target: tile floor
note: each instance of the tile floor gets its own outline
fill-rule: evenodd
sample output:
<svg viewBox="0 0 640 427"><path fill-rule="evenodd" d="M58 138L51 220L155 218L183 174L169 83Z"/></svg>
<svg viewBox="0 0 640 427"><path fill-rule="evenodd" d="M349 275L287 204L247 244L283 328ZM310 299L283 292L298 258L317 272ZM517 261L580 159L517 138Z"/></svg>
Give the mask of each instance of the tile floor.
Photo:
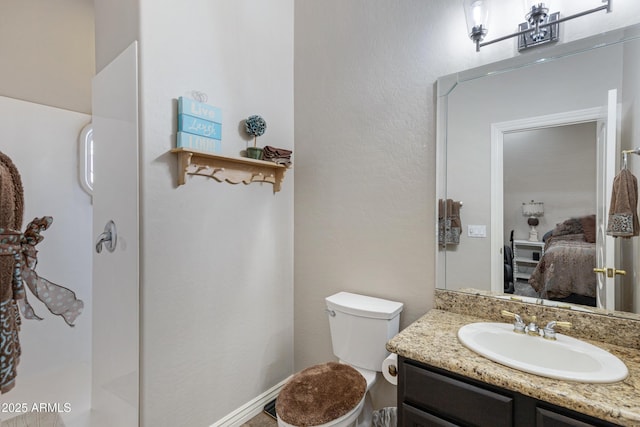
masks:
<svg viewBox="0 0 640 427"><path fill-rule="evenodd" d="M17 416L7 420L0 420L0 427L64 427L63 421L58 413L28 413Z"/></svg>
<svg viewBox="0 0 640 427"><path fill-rule="evenodd" d="M270 427L277 426L277 421L272 418L272 417L268 415L263 412L258 415L247 422L247 423L243 424L243 427Z"/></svg>
<svg viewBox="0 0 640 427"><path fill-rule="evenodd" d="M0 419L0 427L64 427L64 423L57 413L29 413L6 420ZM273 427L277 426L277 421L270 416L262 412L247 422L242 425L242 427Z"/></svg>

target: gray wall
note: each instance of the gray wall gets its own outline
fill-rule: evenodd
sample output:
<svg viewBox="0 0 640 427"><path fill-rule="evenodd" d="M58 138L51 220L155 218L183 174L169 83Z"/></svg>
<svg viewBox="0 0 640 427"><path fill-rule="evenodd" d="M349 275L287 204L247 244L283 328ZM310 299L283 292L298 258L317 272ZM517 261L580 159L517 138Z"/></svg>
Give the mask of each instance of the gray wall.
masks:
<svg viewBox="0 0 640 427"><path fill-rule="evenodd" d="M510 133L504 136L504 175L503 200L504 212L503 219L505 244L509 245L509 232L514 229L514 239L528 240L529 227L522 211L522 203L532 200L544 202L544 215L539 218L538 230L540 239L557 224L569 218L595 214L596 208L596 122L578 124Z"/></svg>
<svg viewBox="0 0 640 427"><path fill-rule="evenodd" d="M210 0L195 2L141 2L140 57L141 119L140 171L141 235L141 409L143 426L208 426L280 383L293 372L293 198L296 166L287 172L280 192L274 194L272 184L235 185L203 177L188 177L186 185L177 187L178 163L176 155L169 152L175 145L177 98L196 90L208 94L208 104L222 108L222 155L237 156L247 147L248 139L243 129L243 120L253 114L261 114L267 122L267 132L257 140L259 146L268 145L294 150L293 61L293 0Z"/></svg>
<svg viewBox="0 0 640 427"><path fill-rule="evenodd" d="M640 40L633 43L625 43L625 56L631 59L625 62L623 86L621 144L623 149L634 149L640 147L640 128L637 124L638 111L640 107L638 103L640 99L640 80L638 76L640 72ZM628 274L622 277L616 288L616 296L621 295L621 300L616 303L620 309L640 313L640 274L636 274L640 271L640 244L639 239L622 239L621 248L624 259L623 264L627 269L637 273L635 274ZM640 156L630 155L628 159L628 166L637 178L640 173Z"/></svg>
<svg viewBox="0 0 640 427"><path fill-rule="evenodd" d="M2 63L0 70L0 95L84 113L91 113L91 79L94 74L94 15L93 2L89 0L62 0L58 1L34 0L5 0L0 3L0 56Z"/></svg>
<svg viewBox="0 0 640 427"><path fill-rule="evenodd" d="M427 59L428 41L434 39L437 23L428 26L423 19L436 11L439 2L409 1L330 1L296 1L295 42L296 168L304 172L296 175L295 242L295 368L300 369L312 364L333 359L324 301L325 297L342 290L406 302L402 318L403 327L425 312L431 304L434 290L427 283L431 275L433 230L429 226L433 191L428 184L434 175L433 146L434 129L428 125L435 113L431 95L433 79L426 78L438 64ZM381 377L373 405L394 404L392 390Z"/></svg>
<svg viewBox="0 0 640 427"><path fill-rule="evenodd" d="M139 32L140 20L139 5L140 1L122 0L94 0L95 8L95 66L97 73L114 59L132 43L139 39Z"/></svg>

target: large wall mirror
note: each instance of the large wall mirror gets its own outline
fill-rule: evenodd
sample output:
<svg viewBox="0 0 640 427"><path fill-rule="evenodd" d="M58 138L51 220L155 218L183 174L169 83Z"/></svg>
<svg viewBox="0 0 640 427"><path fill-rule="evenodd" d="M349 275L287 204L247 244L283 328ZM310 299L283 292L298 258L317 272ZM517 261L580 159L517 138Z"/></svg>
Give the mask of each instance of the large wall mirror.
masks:
<svg viewBox="0 0 640 427"><path fill-rule="evenodd" d="M640 26L633 26L586 39L528 53L508 60L442 77L438 81L438 128L437 193L439 200L436 287L456 291L479 291L502 297L521 297L524 301L568 305L577 309L606 309L610 313L640 313L640 237L613 237L607 231L609 208L614 179L623 167L623 151L640 147ZM628 154L626 168L636 176L640 173L640 155Z"/></svg>

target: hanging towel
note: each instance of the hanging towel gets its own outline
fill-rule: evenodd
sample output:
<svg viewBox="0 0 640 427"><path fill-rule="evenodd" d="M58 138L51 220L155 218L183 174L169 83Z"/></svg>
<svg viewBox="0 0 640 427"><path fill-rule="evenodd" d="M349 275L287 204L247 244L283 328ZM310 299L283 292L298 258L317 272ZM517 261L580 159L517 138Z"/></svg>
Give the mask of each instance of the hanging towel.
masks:
<svg viewBox="0 0 640 427"><path fill-rule="evenodd" d="M460 238L462 227L460 216L460 211L461 203L451 199L441 200L440 198L438 208L438 241L440 246L445 246L448 244L456 245L460 243Z"/></svg>
<svg viewBox="0 0 640 427"><path fill-rule="evenodd" d="M25 318L41 320L28 302L25 290L25 283L30 290L53 314L60 315L71 327L83 308L83 302L77 299L74 292L38 276L35 270L37 262L37 251L34 247L45 238L39 234L48 228L54 220L50 217L35 218L21 233L24 199L20 175L9 157L0 152L0 371L0 393L6 393L14 387L21 350L19 336L21 321L20 310Z"/></svg>
<svg viewBox="0 0 640 427"><path fill-rule="evenodd" d="M24 297L24 288L13 278L17 268L15 256L0 256L0 393L5 393L12 389L15 384L16 368L19 362L21 351L18 335L21 321L16 300ZM22 225L23 209L24 203L22 182L17 169L9 157L0 152L0 227L19 230Z"/></svg>
<svg viewBox="0 0 640 427"><path fill-rule="evenodd" d="M263 153L263 159L269 161L270 161L290 167L292 164L291 159L292 151L287 149L272 147L274 146L264 146Z"/></svg>
<svg viewBox="0 0 640 427"><path fill-rule="evenodd" d="M623 237L628 238L634 236L638 236L640 232L640 228L637 211L638 193L638 186L636 177L626 168L620 171L618 175L614 178L607 228L607 234L616 237Z"/></svg>

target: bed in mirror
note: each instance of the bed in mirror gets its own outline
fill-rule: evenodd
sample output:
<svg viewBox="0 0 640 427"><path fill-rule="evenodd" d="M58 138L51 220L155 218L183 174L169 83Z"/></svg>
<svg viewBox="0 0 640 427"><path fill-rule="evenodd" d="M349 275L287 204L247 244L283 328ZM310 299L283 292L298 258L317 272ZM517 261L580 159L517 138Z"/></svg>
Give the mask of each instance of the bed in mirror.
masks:
<svg viewBox="0 0 640 427"><path fill-rule="evenodd" d="M436 287L453 291L475 292L530 301L572 305L625 316L640 312L640 265L640 237L618 237L607 231L613 181L623 168L622 152L640 147L640 128L638 106L640 97L640 26L633 26L585 39L535 51L504 61L438 78L437 181L437 234ZM625 168L634 175L640 174L640 156L630 155Z"/></svg>

